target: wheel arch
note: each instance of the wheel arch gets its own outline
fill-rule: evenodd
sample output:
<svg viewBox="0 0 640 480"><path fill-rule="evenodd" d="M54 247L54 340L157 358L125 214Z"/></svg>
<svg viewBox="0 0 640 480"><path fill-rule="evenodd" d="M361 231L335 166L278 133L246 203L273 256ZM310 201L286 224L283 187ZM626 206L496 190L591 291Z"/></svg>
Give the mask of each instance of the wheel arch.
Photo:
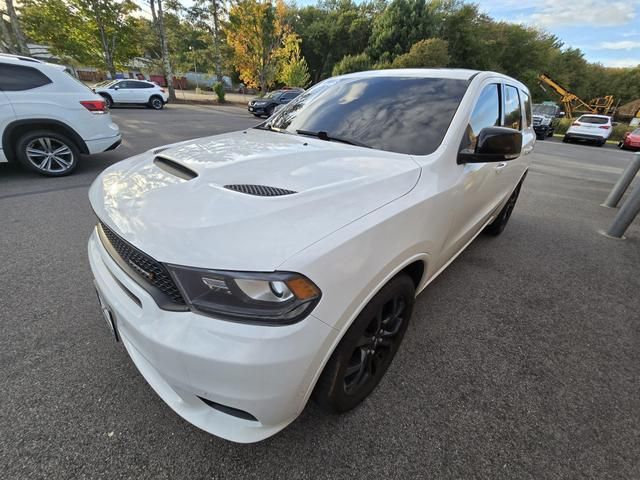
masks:
<svg viewBox="0 0 640 480"><path fill-rule="evenodd" d="M326 353L315 373L304 396L300 405L298 414L304 409L327 363L344 336L356 319L360 313L377 293L394 278L399 275L405 273L412 279L415 287L416 296L421 292L427 282L427 278L429 255L425 253L421 253L412 256L399 263L393 268L388 269L379 282L369 292L356 308L352 311L348 319L341 328Z"/></svg>
<svg viewBox="0 0 640 480"><path fill-rule="evenodd" d="M67 125L57 120L42 118L35 118L31 119L23 119L12 122L5 128L2 138L2 146L6 156L10 160L15 159L15 144L17 140L21 135L30 131L41 130L49 130L67 137L73 141L82 154L88 154L89 152L87 145L79 134L73 129Z"/></svg>

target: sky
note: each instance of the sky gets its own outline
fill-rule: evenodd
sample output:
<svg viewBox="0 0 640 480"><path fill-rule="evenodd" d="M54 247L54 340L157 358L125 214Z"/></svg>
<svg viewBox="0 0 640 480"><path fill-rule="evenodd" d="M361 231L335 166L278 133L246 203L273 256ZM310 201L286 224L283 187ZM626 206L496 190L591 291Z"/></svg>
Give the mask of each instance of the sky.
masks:
<svg viewBox="0 0 640 480"><path fill-rule="evenodd" d="M640 0L514 0L481 0L474 2L479 4L481 10L495 19L532 25L554 34L567 46L581 49L588 61L601 63L606 66L615 67L636 66L640 64Z"/></svg>

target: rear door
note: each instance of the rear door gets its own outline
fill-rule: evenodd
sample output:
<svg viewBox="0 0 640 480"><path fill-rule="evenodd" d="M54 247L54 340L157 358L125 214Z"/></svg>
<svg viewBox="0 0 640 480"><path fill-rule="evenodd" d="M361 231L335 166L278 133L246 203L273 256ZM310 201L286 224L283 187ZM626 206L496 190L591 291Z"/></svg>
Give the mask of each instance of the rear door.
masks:
<svg viewBox="0 0 640 480"><path fill-rule="evenodd" d="M505 83L503 87L503 126L517 130L522 133L523 142L521 154L517 159L492 164L495 176L493 184L496 190L497 202L501 203L514 189L526 166L525 156L532 152L535 136L532 127L532 119L530 113L530 99L526 93L515 86Z"/></svg>
<svg viewBox="0 0 640 480"><path fill-rule="evenodd" d="M15 118L15 113L7 95L0 89L0 138L1 138L8 124L12 122ZM7 160L2 148L2 144L0 141L0 162L3 162ZM0 86L1 88L2 77L2 65L0 65Z"/></svg>

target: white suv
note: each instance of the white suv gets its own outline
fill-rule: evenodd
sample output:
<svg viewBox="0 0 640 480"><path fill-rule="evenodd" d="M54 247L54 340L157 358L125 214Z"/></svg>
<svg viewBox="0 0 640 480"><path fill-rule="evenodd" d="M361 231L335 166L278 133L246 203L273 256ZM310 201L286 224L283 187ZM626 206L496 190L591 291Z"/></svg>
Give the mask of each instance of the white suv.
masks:
<svg viewBox="0 0 640 480"><path fill-rule="evenodd" d="M110 108L114 104L139 104L146 105L157 110L161 110L168 101L168 95L164 89L154 83L146 81L127 79L125 80L115 80L106 84L102 84L94 86L94 91L103 97Z"/></svg>
<svg viewBox="0 0 640 480"><path fill-rule="evenodd" d="M605 145L607 140L612 134L613 128L611 117L603 115L587 114L580 117L573 123L564 135L563 142L567 143L574 140L594 142L596 145L601 146Z"/></svg>
<svg viewBox="0 0 640 480"><path fill-rule="evenodd" d="M113 123L105 101L76 79L66 72L63 66L50 64L26 57L0 54L0 162L15 161L32 170L47 176L61 176L71 173L78 165L80 154L92 154L114 149L121 143L121 137L118 126Z"/></svg>
<svg viewBox="0 0 640 480"><path fill-rule="evenodd" d="M504 230L516 203L535 141L529 92L523 84L499 73L464 70L409 69L362 72L329 79L307 90L258 128L189 141L148 151L107 168L90 187L89 198L99 221L89 241L89 257L102 309L108 324L152 387L177 413L203 430L239 442L253 442L273 435L295 419L311 396L322 408L334 412L346 412L366 398L386 372L407 331L415 298L482 231L496 236ZM507 241L527 241L521 230Z"/></svg>

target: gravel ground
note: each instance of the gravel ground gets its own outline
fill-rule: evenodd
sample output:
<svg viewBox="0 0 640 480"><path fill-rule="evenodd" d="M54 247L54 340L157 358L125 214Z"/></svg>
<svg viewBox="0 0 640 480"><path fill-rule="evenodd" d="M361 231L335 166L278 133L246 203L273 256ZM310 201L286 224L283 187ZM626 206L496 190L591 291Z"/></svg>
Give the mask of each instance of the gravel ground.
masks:
<svg viewBox="0 0 640 480"><path fill-rule="evenodd" d="M0 463L3 479L167 478L343 478L640 479L640 276L640 220L632 225L626 241L609 240L597 232L609 225L615 212L599 206L632 154L604 148L539 141L533 165L507 230L499 238L480 237L420 296L406 338L390 370L372 396L357 409L342 416L327 416L310 404L299 419L278 435L258 444L237 445L206 434L179 418L159 399L135 369L121 345L113 342L99 312L86 256L86 241L95 221L87 200L87 187L102 168L126 156L160 144L250 126L256 121L241 108L171 105L164 111L117 109L112 112L126 136L121 149L87 159L75 175L62 179L44 179L7 165L0 165L0 253L0 369Z"/></svg>

